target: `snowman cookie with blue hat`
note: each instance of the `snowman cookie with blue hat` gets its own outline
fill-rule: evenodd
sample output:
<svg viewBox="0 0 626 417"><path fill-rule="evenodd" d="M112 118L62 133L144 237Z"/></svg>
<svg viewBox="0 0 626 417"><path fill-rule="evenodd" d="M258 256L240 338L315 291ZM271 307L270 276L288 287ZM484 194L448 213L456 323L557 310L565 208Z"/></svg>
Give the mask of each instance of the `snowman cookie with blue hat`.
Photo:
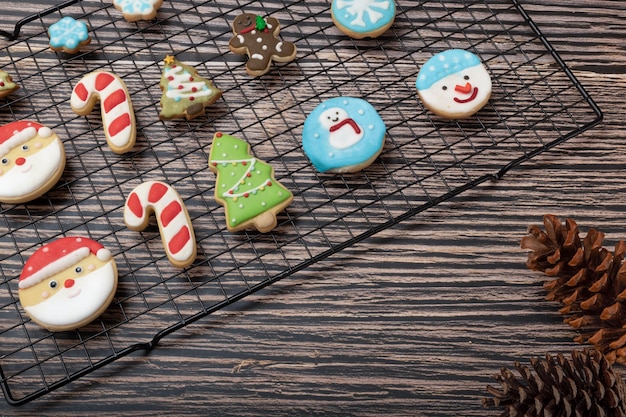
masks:
<svg viewBox="0 0 626 417"><path fill-rule="evenodd" d="M433 56L423 65L418 74L416 84L418 95L425 106L434 113L444 118L451 119L460 119L472 116L488 102L491 96L492 86L491 77L477 55L463 49L450 49Z"/></svg>

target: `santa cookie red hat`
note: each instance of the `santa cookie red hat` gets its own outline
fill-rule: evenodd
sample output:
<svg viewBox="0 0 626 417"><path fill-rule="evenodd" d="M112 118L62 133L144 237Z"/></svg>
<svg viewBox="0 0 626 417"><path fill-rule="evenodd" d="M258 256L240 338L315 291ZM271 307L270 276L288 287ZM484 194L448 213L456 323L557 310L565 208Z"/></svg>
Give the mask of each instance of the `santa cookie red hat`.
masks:
<svg viewBox="0 0 626 417"><path fill-rule="evenodd" d="M65 237L54 241L38 249L28 260L24 266L19 282L19 289L24 289L32 286L74 265L91 254L95 254L100 260L105 261L111 259L111 252L98 242L87 238L75 237Z"/></svg>
<svg viewBox="0 0 626 417"><path fill-rule="evenodd" d="M51 129L35 122L29 121L16 121L0 127L0 157L1 157L7 154L14 148L26 142L34 137L38 134L43 137L49 137L52 133Z"/></svg>

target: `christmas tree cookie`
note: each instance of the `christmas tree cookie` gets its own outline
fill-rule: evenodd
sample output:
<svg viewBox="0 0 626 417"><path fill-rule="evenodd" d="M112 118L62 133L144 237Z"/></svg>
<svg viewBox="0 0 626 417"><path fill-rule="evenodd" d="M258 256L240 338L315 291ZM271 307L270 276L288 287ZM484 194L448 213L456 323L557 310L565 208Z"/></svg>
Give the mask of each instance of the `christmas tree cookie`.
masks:
<svg viewBox="0 0 626 417"><path fill-rule="evenodd" d="M186 117L187 121L205 113L205 107L211 105L221 97L222 91L216 88L210 80L200 77L194 68L178 61L173 56L167 56L164 60L165 65L160 83L160 87L162 91L160 119L163 120Z"/></svg>
<svg viewBox="0 0 626 417"><path fill-rule="evenodd" d="M0 98L2 98L9 95L20 87L17 84L13 82L11 76L6 72L0 69Z"/></svg>
<svg viewBox="0 0 626 417"><path fill-rule="evenodd" d="M218 132L214 136L209 157L209 168L217 174L215 190L215 199L225 208L226 222L229 231L235 231L254 228L263 233L271 231L277 224L276 214L286 208L293 200L293 194L275 179L272 166L252 156L247 142L232 136Z"/></svg>

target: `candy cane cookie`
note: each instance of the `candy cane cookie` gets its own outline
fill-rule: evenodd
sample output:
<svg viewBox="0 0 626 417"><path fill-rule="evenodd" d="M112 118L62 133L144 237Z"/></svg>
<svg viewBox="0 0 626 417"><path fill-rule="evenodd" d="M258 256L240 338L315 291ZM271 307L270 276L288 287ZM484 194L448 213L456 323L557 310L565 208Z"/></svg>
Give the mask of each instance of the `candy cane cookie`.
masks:
<svg viewBox="0 0 626 417"><path fill-rule="evenodd" d="M163 244L169 261L176 267L184 268L190 265L196 259L196 242L192 224L183 201L175 189L169 185L159 181L149 181L141 184L134 189L126 200L124 211L124 220L127 227L132 230L141 231L148 226L150 214L155 213Z"/></svg>
<svg viewBox="0 0 626 417"><path fill-rule="evenodd" d="M70 104L73 111L79 115L84 116L90 113L97 102L101 100L101 114L107 142L112 151L119 154L127 152L134 146L136 138L136 126L133 108L127 88L121 78L111 72L103 71L97 71L85 75L74 88L71 95Z"/></svg>

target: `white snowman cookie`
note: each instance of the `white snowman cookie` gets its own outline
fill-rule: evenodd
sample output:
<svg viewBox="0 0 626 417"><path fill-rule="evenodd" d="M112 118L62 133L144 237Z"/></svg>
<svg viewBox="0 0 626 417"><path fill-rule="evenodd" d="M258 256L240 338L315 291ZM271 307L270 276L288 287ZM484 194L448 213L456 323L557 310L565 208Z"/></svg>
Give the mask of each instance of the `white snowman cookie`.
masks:
<svg viewBox="0 0 626 417"><path fill-rule="evenodd" d="M386 133L386 127L380 116L371 104L361 98L345 97L336 97L320 104L309 115L305 121L302 136L302 141L303 150L314 166L319 172L342 173L357 172L369 166L378 156L382 150Z"/></svg>
<svg viewBox="0 0 626 417"><path fill-rule="evenodd" d="M486 104L490 98L492 89L491 77L477 56L465 50L457 49L450 49L433 56L423 65L418 74L416 84L418 94L424 105L434 113L446 119L459 119L472 116Z"/></svg>
<svg viewBox="0 0 626 417"><path fill-rule="evenodd" d="M57 135L49 128L32 121L16 121L0 127L0 202L12 204L17 204L30 201L41 196L54 186L61 176L65 168L66 158L63 144Z"/></svg>
<svg viewBox="0 0 626 417"><path fill-rule="evenodd" d="M65 237L56 240L38 249L26 262L19 281L19 297L23 308L33 321L50 331L63 331L76 329L87 324L101 315L113 299L117 286L117 267L111 253L99 243L91 239L79 237Z"/></svg>

